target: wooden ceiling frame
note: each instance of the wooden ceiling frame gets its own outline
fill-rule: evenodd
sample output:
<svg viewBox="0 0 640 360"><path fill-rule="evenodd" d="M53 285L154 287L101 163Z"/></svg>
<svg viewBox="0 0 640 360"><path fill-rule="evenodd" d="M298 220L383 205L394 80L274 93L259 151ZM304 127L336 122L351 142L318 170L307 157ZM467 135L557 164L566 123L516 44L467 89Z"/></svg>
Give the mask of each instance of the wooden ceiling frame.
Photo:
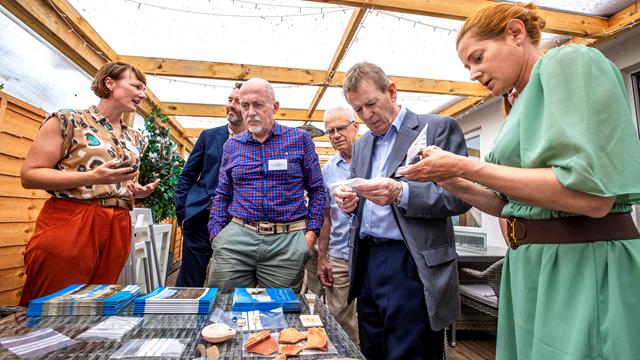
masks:
<svg viewBox="0 0 640 360"><path fill-rule="evenodd" d="M0 0L1 5L41 37L91 76L95 75L100 67L107 62L118 58L117 54L74 8L67 0ZM175 119L169 118L169 125L171 138L180 145L185 147L190 151L193 145L193 141L183 135L184 129ZM151 91L147 89L147 97L138 110L145 116L149 114L154 106L159 106L160 102Z"/></svg>
<svg viewBox="0 0 640 360"><path fill-rule="evenodd" d="M439 1L397 0L306 0L323 3L354 7L354 11L327 71L189 60L180 60L118 55L73 7L67 0L0 0L1 5L89 74L94 75L99 67L107 61L117 59L134 64L146 73L158 75L236 80L244 80L254 77L260 77L274 83L281 83L320 86L308 109L282 109L275 117L281 120L322 121L322 113L317 107L328 86L341 87L345 74L337 69L363 20L366 10L371 9L463 20L481 7L494 2L489 0ZM607 19L594 16L573 14L540 8L541 14L547 22L546 31L588 39L575 39L571 42L586 43L595 46L637 25L640 20L640 15L637 2ZM476 83L391 76L391 80L397 83L398 91L466 96L462 100L439 112L443 115L456 116L467 111L492 96L483 87ZM147 116L155 106L161 107L163 113L170 115L169 126L172 139L190 151L193 145L192 137L198 129L185 129L172 116L183 115L225 117L224 105L163 103L147 88L147 98L138 111Z"/></svg>
<svg viewBox="0 0 640 360"><path fill-rule="evenodd" d="M345 73L336 71L330 83L326 83L326 79L329 78L329 72L321 70L227 63L193 60L186 60L120 55L120 60L134 65L147 74L151 75L243 81L256 77L262 78L272 83L281 83L295 85L342 87ZM390 80L396 83L398 91L407 92L435 94L465 96L484 96L488 94L487 90L477 83L469 82L430 79L396 76L389 76Z"/></svg>
<svg viewBox="0 0 640 360"><path fill-rule="evenodd" d="M496 2L487 0L459 0L455 1L443 0L436 1L412 0L306 0L308 1L376 10L380 10L457 20L464 20L480 8ZM573 36L586 37L597 37L602 34L602 30L609 27L607 19L601 17L577 14L545 9L539 9L539 13L546 21L545 31Z"/></svg>
<svg viewBox="0 0 640 360"><path fill-rule="evenodd" d="M307 117L311 118L325 93L328 87L328 84L331 84L339 66L357 33L363 20L367 10L362 8L355 8L345 30L335 53L331 61L327 71L327 76L324 82L324 84L319 87L307 111Z"/></svg>

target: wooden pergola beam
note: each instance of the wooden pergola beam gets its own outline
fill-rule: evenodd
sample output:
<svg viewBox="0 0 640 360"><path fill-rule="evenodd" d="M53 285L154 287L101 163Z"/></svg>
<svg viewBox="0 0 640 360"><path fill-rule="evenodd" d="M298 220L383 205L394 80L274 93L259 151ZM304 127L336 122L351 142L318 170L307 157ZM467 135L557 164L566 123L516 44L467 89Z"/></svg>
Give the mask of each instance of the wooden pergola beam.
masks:
<svg viewBox="0 0 640 360"><path fill-rule="evenodd" d="M262 78L273 83L283 83L305 85L311 85L322 84L326 76L327 71L266 66L192 60L188 60L120 55L119 60L135 65L147 74L166 76L189 77L228 80L247 80L256 77Z"/></svg>
<svg viewBox="0 0 640 360"><path fill-rule="evenodd" d="M621 33L629 30L636 26L640 23L640 1L636 1L636 4L631 5L619 12L613 15L607 19L607 26L601 31L601 35L598 39L577 37L570 40L565 44L575 44L596 47L615 37ZM471 97L463 99L438 113L445 116L457 116L469 110L485 99L492 97L488 96L486 97Z"/></svg>
<svg viewBox="0 0 640 360"><path fill-rule="evenodd" d="M307 114L308 118L312 116L326 91L328 86L332 81L336 71L340 63L346 54L346 52L354 38L366 13L366 10L362 8L356 8L353 12L344 32L340 42L328 68L327 72L327 76L323 85L320 86L315 95L308 109Z"/></svg>
<svg viewBox="0 0 640 360"><path fill-rule="evenodd" d="M316 146L315 150L318 155L334 155L336 150L331 147L320 147Z"/></svg>
<svg viewBox="0 0 640 360"><path fill-rule="evenodd" d="M119 56L120 60L133 64L147 74L156 75L231 80L247 80L254 77L259 77L274 83L283 83L297 85L326 85L324 80L328 78L328 71L296 68L288 68L268 66L224 63L203 61L131 56ZM388 77L397 84L398 91L463 96L485 96L489 92L478 83L393 76ZM341 87L344 80L344 72L335 72L329 85L333 87Z"/></svg>
<svg viewBox="0 0 640 360"><path fill-rule="evenodd" d="M635 4L633 4L624 9L608 18L607 22L608 26L605 33L612 33L620 30L626 27L631 28L638 25L638 23L640 20L640 1L636 0Z"/></svg>
<svg viewBox="0 0 640 360"><path fill-rule="evenodd" d="M482 101L491 97L491 96L487 97L470 97L463 99L444 109L438 113L438 115L445 116L455 117L467 111L468 111Z"/></svg>
<svg viewBox="0 0 640 360"><path fill-rule="evenodd" d="M163 114L179 116L188 116L211 117L225 118L226 114L225 105L196 104L184 103L170 103L161 103L161 109ZM307 118L307 109L294 109L280 108L273 117L277 120L303 121L322 122L324 111L318 111L313 114L311 118Z"/></svg>
<svg viewBox="0 0 640 360"><path fill-rule="evenodd" d="M307 0L310 1L331 4L404 13L435 17L447 18L457 20L464 20L480 8L496 2L485 0L460 0L456 1L442 0L425 1L421 0ZM597 37L603 35L603 30L609 27L606 19L600 17L576 14L544 9L539 9L539 13L546 21L545 31L560 34L585 37Z"/></svg>
<svg viewBox="0 0 640 360"><path fill-rule="evenodd" d="M67 0L0 0L1 5L72 61L88 74L93 77L102 65L109 61L117 60L117 54L74 8ZM190 150L193 145L191 140L182 136L180 124L174 119L170 117L169 121L173 137L178 139L180 143L187 144ZM151 90L147 89L147 100L138 108L143 115L148 115L152 107L160 103Z"/></svg>

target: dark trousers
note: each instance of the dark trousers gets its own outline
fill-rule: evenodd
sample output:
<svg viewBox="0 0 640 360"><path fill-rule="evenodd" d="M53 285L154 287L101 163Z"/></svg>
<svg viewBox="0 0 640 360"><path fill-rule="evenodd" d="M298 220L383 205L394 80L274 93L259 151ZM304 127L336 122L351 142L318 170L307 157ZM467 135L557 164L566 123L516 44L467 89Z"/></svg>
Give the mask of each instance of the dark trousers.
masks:
<svg viewBox="0 0 640 360"><path fill-rule="evenodd" d="M357 304L360 341L362 351L368 360L378 359L382 360L403 359L428 359L439 360L443 359L444 343L444 331L431 331L423 291L423 285L419 278L415 262L403 241L391 241L380 244L362 244L365 273Z"/></svg>
<svg viewBox="0 0 640 360"><path fill-rule="evenodd" d="M176 286L181 287L203 287L206 276L207 267L212 255L212 251L207 224L209 220L209 211L205 209L193 217L186 220L182 230L183 239L182 248L182 262L176 282Z"/></svg>

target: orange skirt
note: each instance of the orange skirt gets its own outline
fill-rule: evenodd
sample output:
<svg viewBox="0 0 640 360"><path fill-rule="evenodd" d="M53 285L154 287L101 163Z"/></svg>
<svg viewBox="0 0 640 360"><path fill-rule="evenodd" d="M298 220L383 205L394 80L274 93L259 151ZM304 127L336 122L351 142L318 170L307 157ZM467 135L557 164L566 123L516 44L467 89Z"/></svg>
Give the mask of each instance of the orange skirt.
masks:
<svg viewBox="0 0 640 360"><path fill-rule="evenodd" d="M25 272L27 276L20 300L20 305L28 305L29 300L50 294L72 284L115 284L128 257L131 245L132 227L129 213L126 209L117 207L108 208L95 203L81 203L58 198L50 198L45 203L38 217L34 233L27 245L24 254Z"/></svg>

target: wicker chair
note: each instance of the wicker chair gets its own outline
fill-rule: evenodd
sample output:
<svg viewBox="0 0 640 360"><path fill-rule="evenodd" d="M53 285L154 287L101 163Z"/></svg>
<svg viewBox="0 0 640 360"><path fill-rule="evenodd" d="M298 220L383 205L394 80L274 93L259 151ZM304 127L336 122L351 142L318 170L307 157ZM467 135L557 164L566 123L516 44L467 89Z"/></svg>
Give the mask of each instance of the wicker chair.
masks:
<svg viewBox="0 0 640 360"><path fill-rule="evenodd" d="M460 288L461 298L461 315L452 326L451 333L451 345L456 347L456 330L494 331L497 329L498 303L500 285L500 281L504 259L503 258L482 271L462 267L460 276L461 284Z"/></svg>

